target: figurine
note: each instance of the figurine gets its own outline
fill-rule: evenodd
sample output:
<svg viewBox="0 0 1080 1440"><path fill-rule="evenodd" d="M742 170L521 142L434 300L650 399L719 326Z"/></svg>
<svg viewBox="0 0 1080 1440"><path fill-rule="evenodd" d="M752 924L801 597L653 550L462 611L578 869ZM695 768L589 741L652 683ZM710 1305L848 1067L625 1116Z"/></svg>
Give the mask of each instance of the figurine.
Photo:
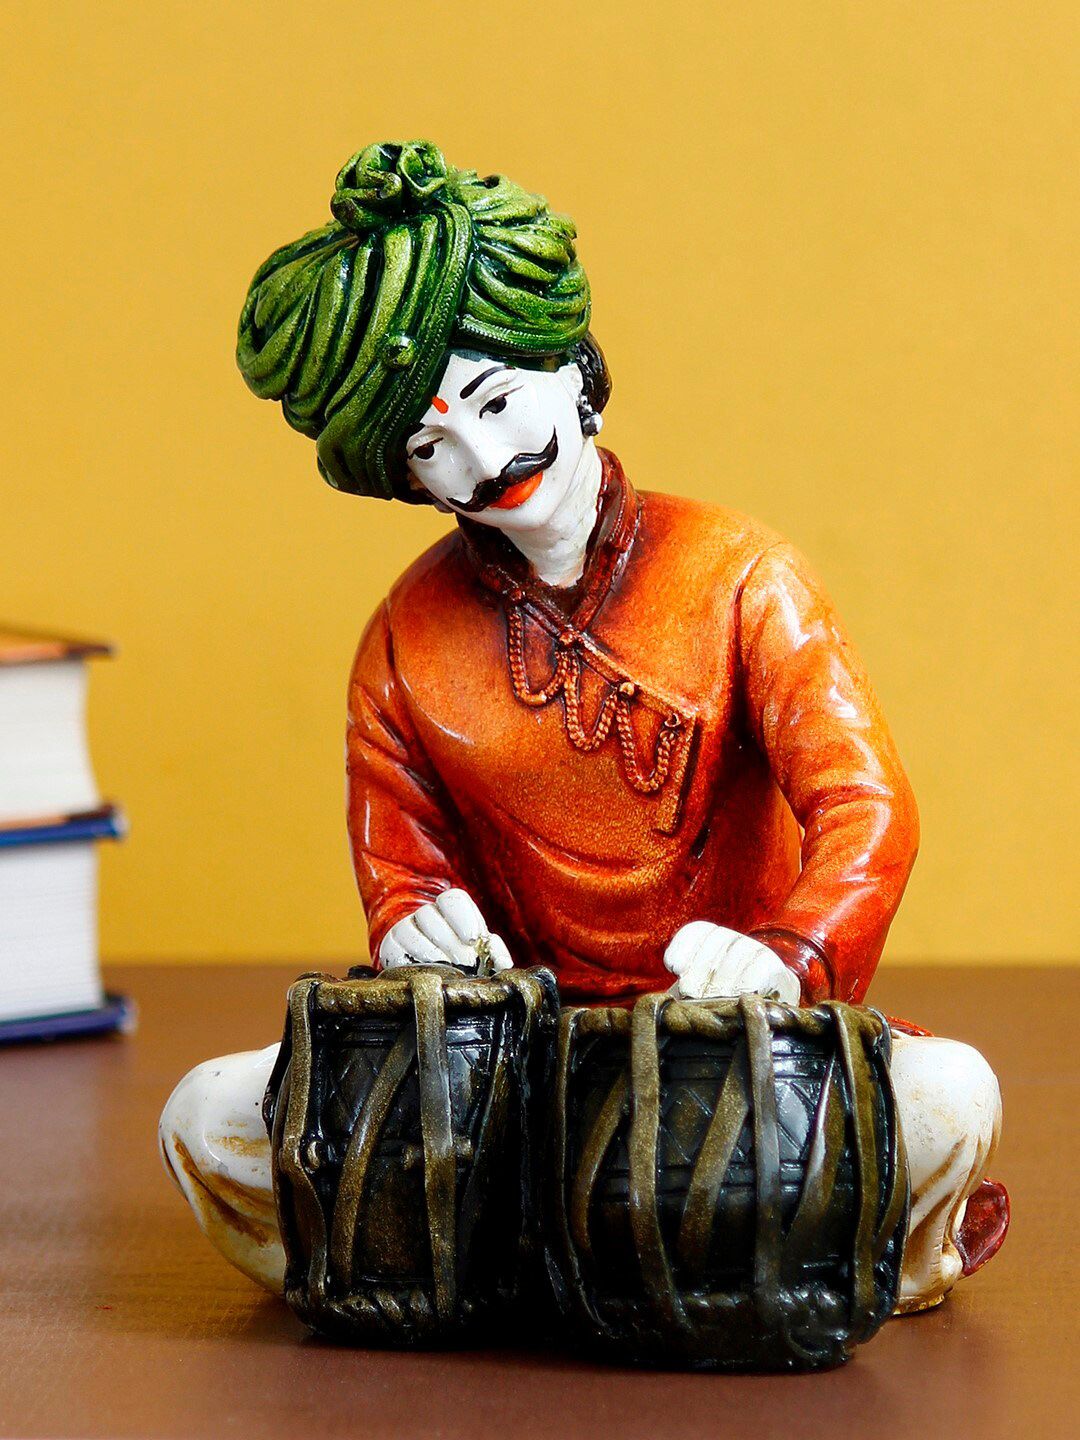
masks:
<svg viewBox="0 0 1080 1440"><path fill-rule="evenodd" d="M255 274L239 324L238 365L256 395L279 401L289 424L315 440L321 475L344 493L435 505L457 525L406 571L366 626L352 671L347 732L348 826L374 962L388 974L409 963L474 970L482 954L496 978L510 966L550 968L564 1004L626 1006L664 990L672 1025L694 1010L732 1017L747 996L784 1031L792 1006L862 1005L916 855L916 805L874 693L834 608L803 557L778 535L735 511L634 488L615 455L596 444L612 383L590 328L590 294L570 221L506 178L451 168L430 142L369 146L339 172L328 224L275 252ZM912 1193L896 1308L929 1308L1000 1246L1009 1220L1006 1191L984 1177L1000 1132L999 1085L985 1060L970 1047L894 1022L888 1068ZM208 1236L243 1272L280 1292L285 1266L261 1106L278 1047L199 1065L178 1086L161 1117L162 1152Z"/></svg>

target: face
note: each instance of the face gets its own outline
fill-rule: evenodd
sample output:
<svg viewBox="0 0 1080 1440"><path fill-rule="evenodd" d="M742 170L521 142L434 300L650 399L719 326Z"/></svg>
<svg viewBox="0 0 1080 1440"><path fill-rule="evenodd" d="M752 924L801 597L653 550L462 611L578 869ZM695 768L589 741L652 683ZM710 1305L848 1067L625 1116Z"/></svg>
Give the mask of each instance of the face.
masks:
<svg viewBox="0 0 1080 1440"><path fill-rule="evenodd" d="M442 506L513 534L546 526L567 495L585 446L578 409L583 377L576 363L551 372L517 368L508 362L471 353L452 352L430 405L406 445L409 472Z"/></svg>

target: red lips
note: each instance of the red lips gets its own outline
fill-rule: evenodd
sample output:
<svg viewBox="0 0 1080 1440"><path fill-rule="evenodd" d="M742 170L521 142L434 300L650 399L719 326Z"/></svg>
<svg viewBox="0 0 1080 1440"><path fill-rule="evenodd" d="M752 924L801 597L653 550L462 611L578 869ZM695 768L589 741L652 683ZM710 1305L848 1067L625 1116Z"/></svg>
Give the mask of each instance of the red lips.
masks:
<svg viewBox="0 0 1080 1440"><path fill-rule="evenodd" d="M497 500L487 508L504 510L516 508L525 503L537 490L543 478L545 471L539 470L511 487Z"/></svg>

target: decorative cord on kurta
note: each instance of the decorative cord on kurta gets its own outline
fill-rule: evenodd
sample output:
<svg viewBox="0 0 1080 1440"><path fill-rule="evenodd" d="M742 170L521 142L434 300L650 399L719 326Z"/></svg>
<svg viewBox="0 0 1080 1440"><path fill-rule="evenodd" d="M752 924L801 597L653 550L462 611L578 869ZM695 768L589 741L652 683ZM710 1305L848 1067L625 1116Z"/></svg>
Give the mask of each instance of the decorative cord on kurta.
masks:
<svg viewBox="0 0 1080 1440"><path fill-rule="evenodd" d="M621 755L624 775L631 787L641 794L653 794L662 790L672 774L673 752L681 737L684 721L674 710L665 717L655 743L651 768L646 769L640 758L640 750L634 728L634 703L640 688L629 679L609 683L591 728L585 723L581 690L582 661L574 631L564 630L556 640L557 654L550 678L538 688L529 679L525 654L524 615L520 604L510 599L507 604L508 660L514 695L524 704L538 709L562 696L565 728L573 747L586 754L597 750L605 742L614 726Z"/></svg>

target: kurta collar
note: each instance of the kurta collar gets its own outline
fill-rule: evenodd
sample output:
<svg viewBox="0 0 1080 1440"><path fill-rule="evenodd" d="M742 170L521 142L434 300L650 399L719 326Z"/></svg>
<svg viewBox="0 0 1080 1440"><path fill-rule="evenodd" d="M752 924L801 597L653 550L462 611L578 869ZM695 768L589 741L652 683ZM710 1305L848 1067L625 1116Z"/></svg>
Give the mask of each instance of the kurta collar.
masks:
<svg viewBox="0 0 1080 1440"><path fill-rule="evenodd" d="M577 629L585 629L611 589L632 546L639 515L639 501L615 454L599 447L602 471L598 516L588 547L584 573L574 587L550 587L539 580L511 541L496 529L465 518L459 519L464 546L481 584L517 604L526 597L545 610L554 611L572 620Z"/></svg>

